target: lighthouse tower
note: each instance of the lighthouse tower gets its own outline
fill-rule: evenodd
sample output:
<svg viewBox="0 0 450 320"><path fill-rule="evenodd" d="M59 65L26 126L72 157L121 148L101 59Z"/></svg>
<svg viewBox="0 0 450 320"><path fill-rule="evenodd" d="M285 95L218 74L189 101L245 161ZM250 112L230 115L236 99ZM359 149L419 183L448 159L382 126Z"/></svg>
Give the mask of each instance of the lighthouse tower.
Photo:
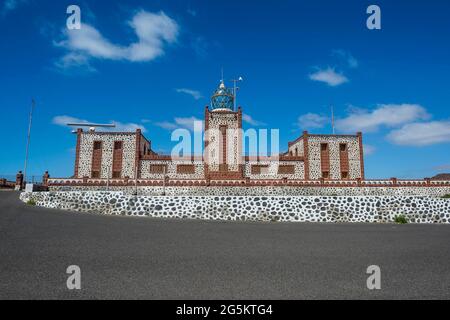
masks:
<svg viewBox="0 0 450 320"><path fill-rule="evenodd" d="M211 98L211 109L207 106L205 110L205 176L209 179L230 179L234 180L243 178L242 130L242 112L240 106L237 111L233 110L235 98L235 93L232 89L228 89L225 85L223 79Z"/></svg>

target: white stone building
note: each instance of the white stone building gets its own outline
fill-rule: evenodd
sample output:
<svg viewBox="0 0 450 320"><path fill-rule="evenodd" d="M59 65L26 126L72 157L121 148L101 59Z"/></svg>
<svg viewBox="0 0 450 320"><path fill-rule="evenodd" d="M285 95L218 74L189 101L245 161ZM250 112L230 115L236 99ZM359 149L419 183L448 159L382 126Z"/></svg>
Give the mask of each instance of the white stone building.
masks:
<svg viewBox="0 0 450 320"><path fill-rule="evenodd" d="M242 108L235 110L234 91L227 88L222 81L211 99L211 106L205 109L204 125L205 129L204 155L177 157L157 154L152 150L151 141L144 137L140 130L133 132L101 132L77 130L77 141L75 167L73 179L115 180L118 185L122 181L128 186L128 180L139 179L139 183L151 185L166 181L203 185L212 181L229 181L247 183L254 181L260 183L268 183L292 181L332 180L364 180L364 171L362 134L348 135L312 135L305 131L302 136L290 143L286 153L268 156L245 156L243 149Z"/></svg>

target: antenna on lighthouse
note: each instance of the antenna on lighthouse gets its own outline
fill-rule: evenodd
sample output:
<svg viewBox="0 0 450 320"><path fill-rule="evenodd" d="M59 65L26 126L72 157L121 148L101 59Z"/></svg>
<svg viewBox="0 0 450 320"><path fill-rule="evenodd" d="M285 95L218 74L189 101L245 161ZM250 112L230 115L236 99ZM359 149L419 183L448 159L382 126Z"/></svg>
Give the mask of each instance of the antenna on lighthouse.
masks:
<svg viewBox="0 0 450 320"><path fill-rule="evenodd" d="M240 76L238 79L234 79L230 80L233 82L233 93L234 97L233 101L234 103L234 110L232 111L236 111L237 103L237 92L239 89L239 87L237 87L237 83L240 82L242 82L244 80L243 77Z"/></svg>

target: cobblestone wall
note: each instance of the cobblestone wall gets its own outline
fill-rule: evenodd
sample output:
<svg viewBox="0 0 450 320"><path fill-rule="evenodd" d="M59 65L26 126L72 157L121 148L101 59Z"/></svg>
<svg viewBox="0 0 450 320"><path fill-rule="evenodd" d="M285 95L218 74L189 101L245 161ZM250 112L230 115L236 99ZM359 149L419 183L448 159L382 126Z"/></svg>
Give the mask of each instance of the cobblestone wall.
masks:
<svg viewBox="0 0 450 320"><path fill-rule="evenodd" d="M22 193L20 197L23 202L33 199L38 206L111 215L123 215L149 217L227 220L284 221L297 222L392 222L395 216L404 215L411 223L450 223L450 200L428 197L402 196L359 196L349 197L327 196L171 196L136 196L128 195L122 192L42 192L40 193Z"/></svg>

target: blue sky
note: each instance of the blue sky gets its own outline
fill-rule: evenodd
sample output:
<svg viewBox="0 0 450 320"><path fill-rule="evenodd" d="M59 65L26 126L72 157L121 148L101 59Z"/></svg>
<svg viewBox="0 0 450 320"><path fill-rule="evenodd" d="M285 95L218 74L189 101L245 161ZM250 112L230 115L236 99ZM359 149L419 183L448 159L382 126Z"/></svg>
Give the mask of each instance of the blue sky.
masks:
<svg viewBox="0 0 450 320"><path fill-rule="evenodd" d="M104 123L114 121L121 130L143 127L156 152L169 152L175 143L170 141L171 131L176 126L189 127L193 119L203 119L204 109L221 76L219 71L224 68L225 79L244 76L238 100L246 115L245 127L279 128L281 149L286 150L288 141L294 140L304 129L314 133L331 133L329 105L334 105L337 133L363 131L366 150L366 174L368 178L421 178L450 171L450 92L449 88L450 58L450 3L446 1L162 1L94 1L6 0L0 2L0 111L4 135L1 141L0 174L12 174L23 168L30 101L34 97L37 101L32 132L29 173L40 175L47 169L52 176L69 176L73 173L75 137L63 123L70 118ZM73 3L81 7L82 29L68 32L66 8ZM368 30L366 9L371 3L381 7L381 30Z"/></svg>

